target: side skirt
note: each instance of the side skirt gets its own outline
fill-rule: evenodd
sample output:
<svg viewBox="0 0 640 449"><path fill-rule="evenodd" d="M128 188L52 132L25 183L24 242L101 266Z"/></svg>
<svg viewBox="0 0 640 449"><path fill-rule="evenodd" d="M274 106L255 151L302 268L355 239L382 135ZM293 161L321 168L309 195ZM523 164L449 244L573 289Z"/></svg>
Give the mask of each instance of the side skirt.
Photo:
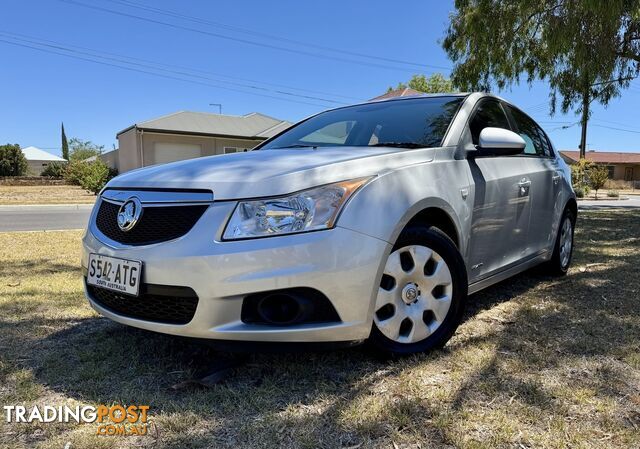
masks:
<svg viewBox="0 0 640 449"><path fill-rule="evenodd" d="M548 251L546 251L532 258L485 278L468 285L468 294L472 294L513 276L527 270L548 260Z"/></svg>

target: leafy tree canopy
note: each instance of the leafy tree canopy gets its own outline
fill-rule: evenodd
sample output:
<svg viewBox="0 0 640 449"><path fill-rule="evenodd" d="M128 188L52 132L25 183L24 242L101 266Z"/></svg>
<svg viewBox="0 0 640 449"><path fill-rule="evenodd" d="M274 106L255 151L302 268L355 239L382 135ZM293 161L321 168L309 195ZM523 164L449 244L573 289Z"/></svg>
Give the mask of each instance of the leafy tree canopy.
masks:
<svg viewBox="0 0 640 449"><path fill-rule="evenodd" d="M0 176L22 176L27 173L28 165L27 161L19 145L17 144L7 144L5 145L0 145Z"/></svg>
<svg viewBox="0 0 640 449"><path fill-rule="evenodd" d="M551 90L551 113L555 112L558 94L561 98L561 111L566 112L577 105L580 113L585 103L585 96L606 105L613 97L619 96L621 88L627 87L630 79L640 74L640 0L456 0L455 9L442 45L455 64L452 76L455 85L465 90L488 90L494 82L500 89L519 82L523 76L529 84L537 79L549 81Z"/></svg>
<svg viewBox="0 0 640 449"><path fill-rule="evenodd" d="M389 87L387 92L395 90L409 88L426 93L433 93L454 92L455 90L451 81L439 73L435 73L431 76L419 75L417 74L412 77L407 84L400 82L395 88Z"/></svg>
<svg viewBox="0 0 640 449"><path fill-rule="evenodd" d="M103 151L104 146L97 145L90 141L85 141L78 138L72 138L69 142L70 151L69 152L69 161L82 161L90 157L100 155Z"/></svg>

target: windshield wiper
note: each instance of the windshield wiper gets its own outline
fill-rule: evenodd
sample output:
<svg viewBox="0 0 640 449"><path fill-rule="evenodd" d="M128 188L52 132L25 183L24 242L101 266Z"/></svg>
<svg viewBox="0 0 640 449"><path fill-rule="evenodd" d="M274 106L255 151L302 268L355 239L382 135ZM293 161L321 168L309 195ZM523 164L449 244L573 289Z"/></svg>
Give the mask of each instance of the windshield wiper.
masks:
<svg viewBox="0 0 640 449"><path fill-rule="evenodd" d="M293 144L291 145L290 145L279 147L275 147L272 149L282 149L301 148L313 148L315 149L319 147L316 145L315 145Z"/></svg>
<svg viewBox="0 0 640 449"><path fill-rule="evenodd" d="M378 142L378 143L367 146L377 147L381 147L385 146L387 147L410 148L421 148L425 147L424 145L413 142Z"/></svg>

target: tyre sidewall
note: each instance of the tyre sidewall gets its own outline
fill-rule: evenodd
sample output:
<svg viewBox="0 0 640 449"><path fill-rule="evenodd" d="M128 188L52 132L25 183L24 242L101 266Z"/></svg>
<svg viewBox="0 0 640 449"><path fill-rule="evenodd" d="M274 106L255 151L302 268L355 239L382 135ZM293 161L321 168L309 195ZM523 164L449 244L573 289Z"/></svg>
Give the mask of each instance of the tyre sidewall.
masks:
<svg viewBox="0 0 640 449"><path fill-rule="evenodd" d="M557 236L551 261L553 271L559 274L566 274L568 271L571 265L575 243L574 237L576 218L571 210L565 209L559 224ZM571 225L571 237L572 241L571 250L566 266L562 265L560 253L560 243L562 228L567 217L570 219Z"/></svg>
<svg viewBox="0 0 640 449"><path fill-rule="evenodd" d="M444 321L436 331L424 340L413 343L402 343L396 342L383 335L373 321L370 339L370 343L377 349L389 354L399 355L416 353L426 351L444 346L456 330L462 318L466 301L468 285L465 263L452 240L445 234L437 228L414 227L406 229L400 236L392 249L391 253L406 246L415 245L426 246L439 254L448 266L451 272L453 289L450 309Z"/></svg>

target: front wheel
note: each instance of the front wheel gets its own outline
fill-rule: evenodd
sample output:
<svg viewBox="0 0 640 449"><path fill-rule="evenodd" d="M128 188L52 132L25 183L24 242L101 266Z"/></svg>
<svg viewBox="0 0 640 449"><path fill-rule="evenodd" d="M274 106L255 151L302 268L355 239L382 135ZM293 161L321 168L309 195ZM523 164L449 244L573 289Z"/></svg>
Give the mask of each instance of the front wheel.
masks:
<svg viewBox="0 0 640 449"><path fill-rule="evenodd" d="M448 236L436 228L414 227L403 231L387 259L379 288L375 306L370 342L378 349L391 354L411 354L441 347L451 338L461 320L467 293L467 280L465 264L455 245Z"/></svg>

